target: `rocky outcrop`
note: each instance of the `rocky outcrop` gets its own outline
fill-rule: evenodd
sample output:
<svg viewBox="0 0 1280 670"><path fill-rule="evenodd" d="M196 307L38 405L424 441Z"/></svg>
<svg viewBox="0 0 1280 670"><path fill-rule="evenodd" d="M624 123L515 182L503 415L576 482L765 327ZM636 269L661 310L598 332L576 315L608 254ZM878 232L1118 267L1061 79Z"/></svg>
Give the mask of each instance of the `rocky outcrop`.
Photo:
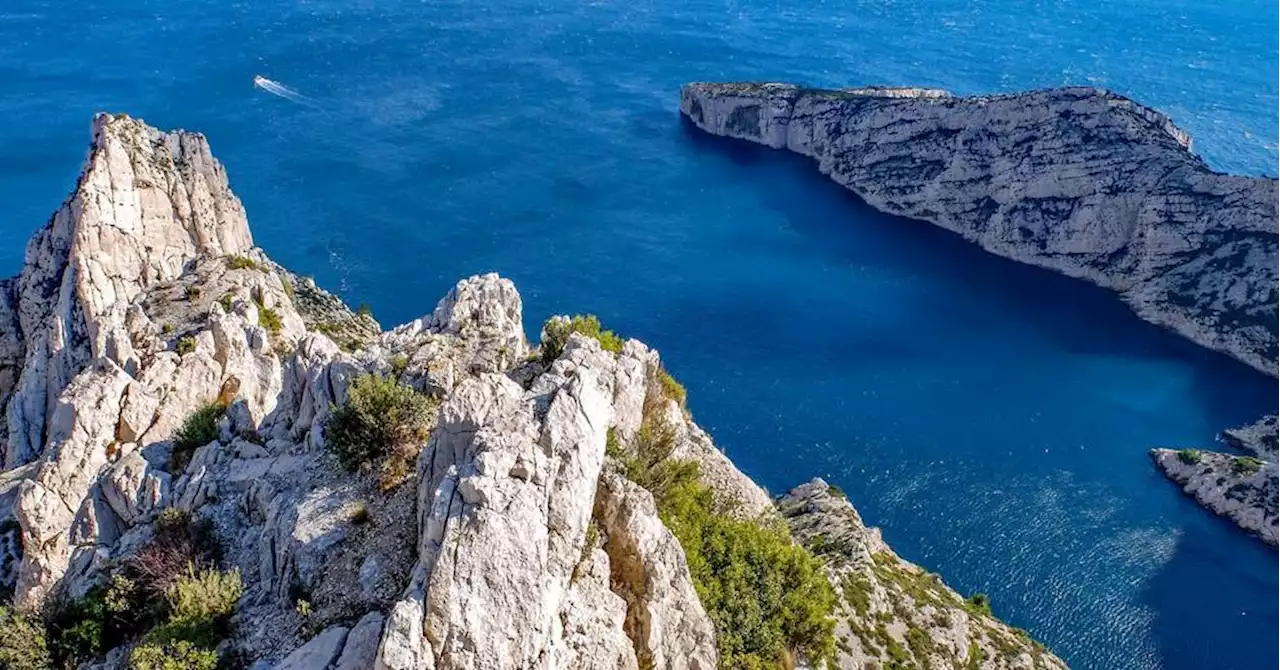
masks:
<svg viewBox="0 0 1280 670"><path fill-rule="evenodd" d="M97 116L88 161L73 194L28 245L23 272L9 284L13 300L0 298L0 320L15 312L17 329L0 337L0 365L11 358L15 339L25 349L23 372L8 403L8 441L4 467L12 468L37 458L50 432L50 421L61 392L92 358L108 357L127 370L133 364L129 330L121 328L120 311L145 289L178 277L197 256L243 253L253 246L241 203L229 190L224 169L215 161L203 136L186 132L162 133L128 117ZM3 396L4 372L0 369L0 400Z"/></svg>
<svg viewBox="0 0 1280 670"><path fill-rule="evenodd" d="M1277 180L1217 174L1190 152L1190 138L1164 115L1111 92L1079 87L996 96L956 97L925 89L866 89L820 90L782 84L693 84L682 88L681 112L697 126L710 133L789 150L814 158L820 170L879 210L940 225L999 255L1062 272L1116 291L1143 319L1168 328L1204 346L1226 353L1270 375L1277 375Z"/></svg>
<svg viewBox="0 0 1280 670"><path fill-rule="evenodd" d="M701 603L681 543L663 522L651 493L622 476L618 444L632 442L659 419L671 458L694 462L722 508L745 519L779 520L772 499L729 461L671 393L657 353L635 339L606 351L599 340L573 333L557 355L529 350L520 297L512 282L491 273L462 280L426 316L389 330L253 249L242 211L202 136L164 133L123 117L99 116L86 170L72 198L33 240L22 275L0 283L0 396L7 422L5 469L0 474L0 587L12 588L19 607L35 608L54 596L84 597L157 535L161 515L175 507L213 525L224 568L238 570L245 590L235 612L234 636L221 645L255 668L396 669L712 669L717 667L716 626ZM417 467L390 485L371 472L347 472L325 445L330 419L364 373L393 377L437 405L429 437L404 446ZM193 441L183 423L208 407L217 424ZM128 643L106 654L94 668L122 668L130 655ZM841 658L843 668L876 656L869 652ZM832 583L843 584L845 570L832 562ZM1006 667L982 658L977 667Z"/></svg>
<svg viewBox="0 0 1280 670"><path fill-rule="evenodd" d="M1277 470L1275 461L1266 462L1231 454L1202 450L1184 450L1156 449L1151 452L1156 464L1170 479L1179 484L1204 507L1233 521L1242 528L1253 533L1272 546L1277 545Z"/></svg>
<svg viewBox="0 0 1280 670"><path fill-rule="evenodd" d="M977 598L967 600L943 583L941 578L899 558L882 540L878 530L866 527L851 504L819 478L786 493L778 505L795 538L823 559L841 602L836 630L839 668L893 667L994 668L1066 668L1064 664L1019 629L1009 627L992 616L988 604Z"/></svg>

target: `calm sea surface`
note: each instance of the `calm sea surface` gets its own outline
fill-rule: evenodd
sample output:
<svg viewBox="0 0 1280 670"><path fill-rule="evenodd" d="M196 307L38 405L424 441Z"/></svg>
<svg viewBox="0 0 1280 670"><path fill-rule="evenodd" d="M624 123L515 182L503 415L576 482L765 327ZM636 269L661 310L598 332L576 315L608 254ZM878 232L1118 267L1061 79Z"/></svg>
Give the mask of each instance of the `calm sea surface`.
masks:
<svg viewBox="0 0 1280 670"><path fill-rule="evenodd" d="M372 308L388 326L424 313L460 276L496 270L518 282L530 332L551 312L595 312L615 330L650 341L688 387L695 416L746 471L776 492L818 474L839 484L899 552L966 592L990 593L997 614L1029 630L1077 668L1276 668L1278 615L1276 553L1195 506L1152 468L1145 451L1155 445L1211 446L1215 432L1275 409L1276 382L1142 323L1104 292L987 255L936 228L874 214L797 158L702 138L684 129L677 117L678 86L689 80L768 79L823 85L918 84L970 94L1077 83L1109 87L1171 114L1218 170L1276 174L1277 12L1272 2L943 0L936 2L701 0L410 2L116 0L86 2L3 0L0 20L0 275L18 271L25 241L73 187L95 110L124 111L158 125L208 133L250 215L256 239L275 259ZM258 73L297 92L282 98L251 86Z"/></svg>

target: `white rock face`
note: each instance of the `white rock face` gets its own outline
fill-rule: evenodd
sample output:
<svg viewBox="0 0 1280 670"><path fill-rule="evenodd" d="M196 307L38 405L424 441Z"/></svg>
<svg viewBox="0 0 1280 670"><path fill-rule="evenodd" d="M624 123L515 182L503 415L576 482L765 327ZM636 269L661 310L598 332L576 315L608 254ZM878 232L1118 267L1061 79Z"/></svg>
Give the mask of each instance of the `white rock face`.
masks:
<svg viewBox="0 0 1280 670"><path fill-rule="evenodd" d="M554 641L562 636L559 613L565 604L570 578L582 552L596 483L604 458L605 434L612 409L586 373L570 381L554 398L540 427L521 387L503 376L489 375L463 382L441 410L437 435L424 453L419 511L425 510L418 573L409 589L411 600L422 602L424 620L408 622L426 638L412 642L440 668L561 667L551 655ZM390 647L401 633L385 633L381 667L405 667L395 663L403 654Z"/></svg>
<svg viewBox="0 0 1280 670"><path fill-rule="evenodd" d="M605 548L616 574L623 580L631 580L623 590L628 602L626 623L628 635L634 640L643 666L676 670L714 670L716 663L715 631L698 598L686 565L684 552L678 541L660 520L651 494L620 475L609 475L602 479L597 504L600 523L607 538Z"/></svg>
<svg viewBox="0 0 1280 670"><path fill-rule="evenodd" d="M112 354L123 367L129 352L110 351L122 324L112 323L112 311L157 283L175 279L196 256L244 253L253 246L241 204L229 189L223 167L214 159L203 136L179 132L166 135L134 119L100 114L95 120L89 158L75 192L27 246L25 267L13 285L20 339L25 345L24 372L9 403L9 442L5 457L6 468L34 460L51 429L48 423L59 394L92 358ZM15 332L0 338L0 360L11 355ZM0 319L13 308L0 298Z"/></svg>
<svg viewBox="0 0 1280 670"><path fill-rule="evenodd" d="M1142 318L1173 330L1204 346L1227 353L1272 376L1277 375L1277 181L1214 173L1189 151L1190 138L1165 116L1121 96L1091 88L1068 88L999 96L956 98L927 91L866 89L826 91L781 84L696 84L683 87L680 110L698 127L710 133L788 149L816 159L819 169L881 211L934 223L1003 256L1087 280L1118 292Z"/></svg>

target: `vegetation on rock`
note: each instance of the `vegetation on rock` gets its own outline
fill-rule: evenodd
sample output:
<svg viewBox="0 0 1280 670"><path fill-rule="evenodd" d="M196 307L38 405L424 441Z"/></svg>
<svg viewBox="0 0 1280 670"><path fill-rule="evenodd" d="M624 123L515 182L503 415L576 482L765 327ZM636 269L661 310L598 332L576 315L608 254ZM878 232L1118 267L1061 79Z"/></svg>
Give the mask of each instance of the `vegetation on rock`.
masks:
<svg viewBox="0 0 1280 670"><path fill-rule="evenodd" d="M232 255L227 258L227 268L232 270L251 269L259 269L258 263L247 257L238 255Z"/></svg>
<svg viewBox="0 0 1280 670"><path fill-rule="evenodd" d="M30 616L14 608L0 606L0 667L9 670L45 670L52 667L52 659L49 652L43 623L39 618Z"/></svg>
<svg viewBox="0 0 1280 670"><path fill-rule="evenodd" d="M380 487L386 490L398 485L410 471L422 444L428 438L434 419L435 400L396 380L375 375L362 375L354 380L349 389L346 402L340 407L335 408L326 428L326 443L346 469L353 472L376 466L379 471Z"/></svg>
<svg viewBox="0 0 1280 670"><path fill-rule="evenodd" d="M593 315L575 315L571 317L555 316L544 323L540 345L541 358L544 363L549 363L560 356L571 334L576 333L596 339L604 350L614 353L620 353L625 341L612 331L602 329L599 319Z"/></svg>
<svg viewBox="0 0 1280 670"><path fill-rule="evenodd" d="M717 500L712 489L703 482L696 462L672 458L677 433L654 409L657 403L647 402L644 420L630 449L624 449L611 432L605 450L618 461L626 476L652 493L663 523L673 532L683 548L696 591L716 630L720 669L770 670L794 667L794 659L801 656L816 666L830 661L835 650L833 614L837 599L819 561L806 549L794 543L786 527L777 522L737 518ZM670 385L659 382L654 391L665 398L670 391Z"/></svg>
<svg viewBox="0 0 1280 670"><path fill-rule="evenodd" d="M275 335L279 334L283 326L282 320L278 313L273 309L260 305L258 312L258 325L266 329L271 335Z"/></svg>
<svg viewBox="0 0 1280 670"><path fill-rule="evenodd" d="M174 473L181 473L189 462L196 449L219 438L218 421L225 412L225 407L215 402L203 406L187 418L174 436L170 470Z"/></svg>

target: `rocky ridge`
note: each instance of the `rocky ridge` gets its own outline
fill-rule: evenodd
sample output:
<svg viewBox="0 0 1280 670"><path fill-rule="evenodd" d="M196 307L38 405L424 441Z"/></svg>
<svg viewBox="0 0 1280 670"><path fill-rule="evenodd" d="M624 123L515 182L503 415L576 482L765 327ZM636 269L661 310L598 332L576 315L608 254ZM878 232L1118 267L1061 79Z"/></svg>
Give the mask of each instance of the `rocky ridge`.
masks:
<svg viewBox="0 0 1280 670"><path fill-rule="evenodd" d="M936 89L878 87L826 90L771 83L692 83L682 89L680 108L684 116L707 133L785 149L816 159L818 169L880 211L940 225L995 254L1085 280L1117 292L1140 317L1276 377L1278 332L1277 180L1214 173L1191 150L1191 138L1163 114L1118 95L1094 88L1074 87L995 96L955 97ZM1274 453L1262 469L1231 455L1202 452L1198 460L1157 449L1155 462L1207 508L1230 517L1274 545L1276 515ZM1275 440L1275 422L1257 424Z"/></svg>
<svg viewBox="0 0 1280 670"><path fill-rule="evenodd" d="M7 422L4 468L0 475L0 585L12 590L14 605L29 611L57 599L83 598L158 536L165 511L179 509L210 523L222 547L221 564L244 580L231 635L218 649L253 669L714 668L719 664L716 626L703 606L680 542L663 521L651 493L626 477L613 450L635 442L653 415L671 428L669 458L696 462L705 482L743 518L787 519L797 540L816 547L843 602L835 664L846 669L898 662L906 652L922 667L1061 668L1060 661L931 578L929 596L902 587L924 573L893 555L848 505L816 484L792 493L780 507L721 453L676 400L660 393L658 353L632 339L606 351L599 340L574 333L553 358L532 350L525 336L520 296L510 281L492 274L461 280L426 316L390 330L272 262L252 242L244 212L202 135L183 132L163 133L125 116L97 116L88 161L74 193L29 246L22 274L0 284L0 396ZM433 425L403 480L390 487L373 472L348 473L326 447L326 428L361 374L397 379L437 402ZM186 419L212 405L221 408L214 435L188 455L176 442ZM127 668L133 640L81 667Z"/></svg>

